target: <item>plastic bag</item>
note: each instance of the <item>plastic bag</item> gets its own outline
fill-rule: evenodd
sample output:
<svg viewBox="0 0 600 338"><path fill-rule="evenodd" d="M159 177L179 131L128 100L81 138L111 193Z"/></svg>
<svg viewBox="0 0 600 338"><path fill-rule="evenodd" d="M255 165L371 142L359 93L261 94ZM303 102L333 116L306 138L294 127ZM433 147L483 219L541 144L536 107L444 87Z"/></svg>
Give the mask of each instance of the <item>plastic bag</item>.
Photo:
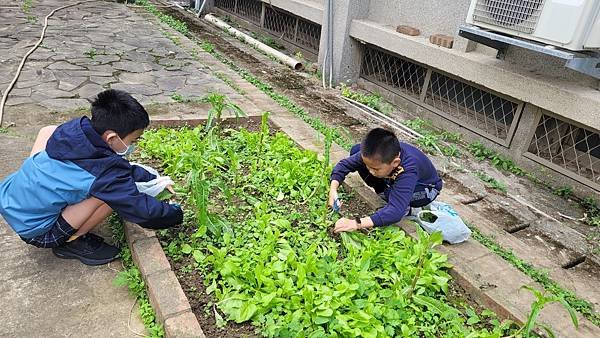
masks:
<svg viewBox="0 0 600 338"><path fill-rule="evenodd" d="M465 224L451 205L442 202L434 201L429 205L428 204L429 210L420 210L414 220L420 224L422 228L429 233L432 233L436 231L441 231L444 240L452 244L460 243L465 241L469 238L471 231Z"/></svg>
<svg viewBox="0 0 600 338"><path fill-rule="evenodd" d="M156 178L147 182L135 182L136 185L139 192L155 197L165 189L169 185L173 185L174 183L169 176L160 176L157 170L151 167L142 164L136 163L129 163L133 166L134 165L141 167L150 173L156 176Z"/></svg>

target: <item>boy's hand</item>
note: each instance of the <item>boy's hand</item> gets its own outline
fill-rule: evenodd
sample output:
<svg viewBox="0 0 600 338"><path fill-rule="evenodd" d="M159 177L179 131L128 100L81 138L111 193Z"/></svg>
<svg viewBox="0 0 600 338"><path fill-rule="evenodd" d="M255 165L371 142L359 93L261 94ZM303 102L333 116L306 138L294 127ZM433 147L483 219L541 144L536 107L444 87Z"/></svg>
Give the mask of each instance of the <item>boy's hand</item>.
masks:
<svg viewBox="0 0 600 338"><path fill-rule="evenodd" d="M358 223L354 220L349 219L345 218L341 218L335 223L335 227L334 231L335 233L353 231L358 229L359 228Z"/></svg>
<svg viewBox="0 0 600 338"><path fill-rule="evenodd" d="M335 210L335 211L339 211L340 206L341 208L342 202L338 200L338 195L337 191L333 190L331 190L329 194L328 201L328 206Z"/></svg>
<svg viewBox="0 0 600 338"><path fill-rule="evenodd" d="M172 195L176 195L176 192L172 186L173 185L167 185L166 188Z"/></svg>

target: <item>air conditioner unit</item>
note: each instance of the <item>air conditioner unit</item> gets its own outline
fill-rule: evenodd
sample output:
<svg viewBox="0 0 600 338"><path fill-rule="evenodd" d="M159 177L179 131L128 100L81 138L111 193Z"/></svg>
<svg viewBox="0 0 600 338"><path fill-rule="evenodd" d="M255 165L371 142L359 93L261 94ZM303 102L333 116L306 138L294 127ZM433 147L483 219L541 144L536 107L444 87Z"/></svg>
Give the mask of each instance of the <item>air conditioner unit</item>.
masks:
<svg viewBox="0 0 600 338"><path fill-rule="evenodd" d="M540 42L547 45L551 45L574 51L593 50L600 50L600 0L472 0L466 22L472 25L481 27L489 30Z"/></svg>

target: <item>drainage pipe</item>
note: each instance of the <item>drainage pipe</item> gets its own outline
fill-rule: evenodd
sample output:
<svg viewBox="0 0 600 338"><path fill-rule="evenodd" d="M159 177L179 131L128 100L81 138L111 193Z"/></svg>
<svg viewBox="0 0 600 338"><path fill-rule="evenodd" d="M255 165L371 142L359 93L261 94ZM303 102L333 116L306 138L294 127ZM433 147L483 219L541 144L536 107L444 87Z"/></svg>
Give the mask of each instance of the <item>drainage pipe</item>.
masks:
<svg viewBox="0 0 600 338"><path fill-rule="evenodd" d="M278 60L295 70L300 70L303 68L303 64L299 61L273 48L268 46L244 33L243 33L224 22L211 14L207 14L204 19L216 26L226 31L230 34L238 38L243 39L243 41L265 53L276 58Z"/></svg>

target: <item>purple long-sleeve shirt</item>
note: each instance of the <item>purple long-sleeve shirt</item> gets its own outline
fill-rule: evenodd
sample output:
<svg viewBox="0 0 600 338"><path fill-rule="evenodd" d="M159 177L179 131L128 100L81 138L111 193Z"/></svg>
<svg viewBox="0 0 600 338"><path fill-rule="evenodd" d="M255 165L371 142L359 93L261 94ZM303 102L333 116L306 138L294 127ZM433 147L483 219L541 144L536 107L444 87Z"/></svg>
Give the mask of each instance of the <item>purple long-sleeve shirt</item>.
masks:
<svg viewBox="0 0 600 338"><path fill-rule="evenodd" d="M400 142L400 165L404 170L394 180L390 179L386 179L389 186L388 191L388 201L387 205L372 215L371 218L375 226L389 225L397 222L401 220L410 204L413 193L417 184L421 184L428 185L436 188L439 192L442 187L442 182L438 175L434 166L428 157L420 150L409 144ZM366 168L360 151L344 159L337 163L332 172L331 179L342 183L347 175L362 168Z"/></svg>

